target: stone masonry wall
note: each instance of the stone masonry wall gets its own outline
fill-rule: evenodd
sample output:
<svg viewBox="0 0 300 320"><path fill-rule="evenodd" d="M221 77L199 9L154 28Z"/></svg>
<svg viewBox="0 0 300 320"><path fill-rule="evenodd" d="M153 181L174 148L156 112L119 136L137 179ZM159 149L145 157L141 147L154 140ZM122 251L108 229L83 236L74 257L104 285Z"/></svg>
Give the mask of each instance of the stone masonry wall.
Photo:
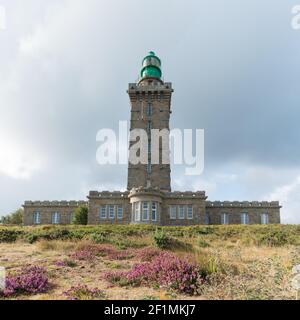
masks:
<svg viewBox="0 0 300 320"><path fill-rule="evenodd" d="M60 224L65 225L70 224L75 209L82 205L87 205L87 202L83 201L52 201L54 202L46 201L26 201L24 205L23 204L24 209L24 213L23 222L25 226L34 225L34 221L33 216L35 212L40 212L40 225L48 225L52 224L52 214L56 212L60 214Z"/></svg>
<svg viewBox="0 0 300 320"><path fill-rule="evenodd" d="M223 202L217 201L213 202L209 201L206 201L206 213L209 219L209 224L221 224L221 214L225 213L229 214L229 224L241 224L241 213L247 213L249 218L249 224L261 224L261 214L268 214L269 224L280 224L280 207L279 202L237 202L239 201L231 202Z"/></svg>
<svg viewBox="0 0 300 320"><path fill-rule="evenodd" d="M154 81L150 84L146 81L139 84L131 83L128 92L130 98L131 106L131 120L130 131L137 129L145 129L148 133L148 138L152 137L150 132L147 124L151 123L151 129L156 129L160 130L165 129L169 129L169 122L171 110L171 96L173 91L171 83L162 83L159 81ZM160 147L160 164L152 165L151 172L148 172L147 165L145 164L140 164L134 165L129 163L128 168L128 191L133 188L144 187L150 182L152 187L157 187L162 190L171 191L170 180L171 171L169 164L162 164L162 160L161 158L162 152ZM151 104L151 114L148 114L148 105ZM136 142L131 142L130 146L132 146Z"/></svg>
<svg viewBox="0 0 300 320"><path fill-rule="evenodd" d="M165 199L162 205L162 225L179 226L183 226L204 224L205 216L205 198L206 200L205 192L173 192L167 194ZM179 206L184 204L185 206L192 205L193 209L193 219L188 219L186 212L185 215L185 219L179 219L178 213L176 219L171 219L170 212L170 206Z"/></svg>
<svg viewBox="0 0 300 320"><path fill-rule="evenodd" d="M128 192L113 192L105 191L103 192L91 191L88 197L89 199L89 210L88 223L89 225L106 224L129 224L131 220L131 207L128 196ZM108 215L106 219L100 219L100 207L106 205L122 205L123 209L123 215L122 219L118 219L116 214L114 219L110 219Z"/></svg>

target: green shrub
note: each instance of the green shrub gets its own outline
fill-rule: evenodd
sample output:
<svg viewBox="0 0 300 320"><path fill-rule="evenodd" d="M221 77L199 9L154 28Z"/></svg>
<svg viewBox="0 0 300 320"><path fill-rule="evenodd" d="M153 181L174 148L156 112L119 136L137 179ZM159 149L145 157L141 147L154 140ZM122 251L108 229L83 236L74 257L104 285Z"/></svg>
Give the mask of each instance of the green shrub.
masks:
<svg viewBox="0 0 300 320"><path fill-rule="evenodd" d="M153 235L153 239L156 246L161 249L165 249L169 246L170 242L170 239L164 230L164 229L159 230L158 227Z"/></svg>
<svg viewBox="0 0 300 320"><path fill-rule="evenodd" d="M76 225L87 225L88 221L88 207L86 206L81 206L77 208L74 213L74 217L72 223Z"/></svg>
<svg viewBox="0 0 300 320"><path fill-rule="evenodd" d="M37 234L33 233L28 233L22 238L26 241L25 242L31 243L29 244L32 244L39 240L39 238Z"/></svg>
<svg viewBox="0 0 300 320"><path fill-rule="evenodd" d="M283 230L271 230L265 234L259 235L258 235L257 239L257 243L258 245L277 246L283 246L289 243L289 237L287 233L282 231Z"/></svg>
<svg viewBox="0 0 300 320"><path fill-rule="evenodd" d="M16 230L6 229L1 229L0 232L0 243L11 243L16 241L21 232Z"/></svg>
<svg viewBox="0 0 300 320"><path fill-rule="evenodd" d="M89 238L94 242L100 244L98 243L102 243L107 242L108 238L108 235L110 235L106 232L94 232L89 235Z"/></svg>
<svg viewBox="0 0 300 320"><path fill-rule="evenodd" d="M198 247L202 248L206 248L210 246L208 242L207 242L203 239L200 237L199 236L198 241L197 243Z"/></svg>

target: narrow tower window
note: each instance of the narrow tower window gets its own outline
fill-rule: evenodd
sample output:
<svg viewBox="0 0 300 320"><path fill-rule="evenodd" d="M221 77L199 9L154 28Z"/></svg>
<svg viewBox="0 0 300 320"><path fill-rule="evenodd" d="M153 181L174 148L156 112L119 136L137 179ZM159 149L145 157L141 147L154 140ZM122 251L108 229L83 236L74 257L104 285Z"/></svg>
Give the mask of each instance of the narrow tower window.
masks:
<svg viewBox="0 0 300 320"><path fill-rule="evenodd" d="M153 107L151 102L149 102L147 106L147 116L152 116L153 112Z"/></svg>

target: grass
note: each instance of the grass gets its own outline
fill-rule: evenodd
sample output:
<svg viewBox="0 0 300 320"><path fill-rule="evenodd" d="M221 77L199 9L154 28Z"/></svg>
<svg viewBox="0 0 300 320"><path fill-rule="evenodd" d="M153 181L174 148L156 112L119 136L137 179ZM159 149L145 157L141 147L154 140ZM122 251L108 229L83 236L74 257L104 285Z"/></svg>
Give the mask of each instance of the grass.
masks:
<svg viewBox="0 0 300 320"><path fill-rule="evenodd" d="M270 226L214 226L168 227L158 228L150 226L89 226L85 227L71 226L9 227L0 227L0 266L6 267L8 273L13 273L29 265L39 265L47 269L51 286L48 292L43 294L27 296L18 296L17 299L67 299L63 293L73 287L84 286L91 289L97 288L101 294L95 298L116 299L126 300L131 299L147 300L158 299L190 299L187 296L173 292L166 288L156 288L144 286L132 287L127 283L111 285L103 279L103 273L114 270L119 271L129 271L134 264L142 262L145 252L151 254L151 249L155 254L155 233L162 232L162 238L167 237L167 245L163 250L171 251L181 258L185 257L199 265L201 272L205 278L200 295L195 299L235 299L252 300L295 299L296 294L291 286L292 268L300 263L300 226L268 225ZM95 259L75 260L71 257L76 251L91 248L96 251L99 246L113 247L117 253L125 253L120 262L120 256L96 254Z"/></svg>

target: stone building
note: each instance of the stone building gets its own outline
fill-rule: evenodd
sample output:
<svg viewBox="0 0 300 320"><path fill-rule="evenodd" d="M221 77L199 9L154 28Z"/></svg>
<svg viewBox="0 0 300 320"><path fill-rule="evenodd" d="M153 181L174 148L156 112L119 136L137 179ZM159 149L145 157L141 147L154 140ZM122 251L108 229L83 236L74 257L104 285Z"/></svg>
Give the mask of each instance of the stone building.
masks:
<svg viewBox="0 0 300 320"><path fill-rule="evenodd" d="M169 164L162 164L162 148L159 149L159 164L151 164L151 135L148 135L148 159L146 164L128 164L128 183L126 192L91 191L87 197L89 201L56 201L52 202L26 201L24 205L24 225L55 224L69 224L72 219L72 214L78 206L87 205L89 210L88 219L88 224L92 225L103 224L132 224L177 225L222 224L280 224L280 207L279 202L233 202L207 201L205 191L191 192L193 191L171 192L171 169ZM151 51L143 60L139 82L129 84L128 92L131 104L131 115L130 130L143 129L149 132L153 129L169 129L169 123L171 111L172 84L162 81L161 60Z"/></svg>

